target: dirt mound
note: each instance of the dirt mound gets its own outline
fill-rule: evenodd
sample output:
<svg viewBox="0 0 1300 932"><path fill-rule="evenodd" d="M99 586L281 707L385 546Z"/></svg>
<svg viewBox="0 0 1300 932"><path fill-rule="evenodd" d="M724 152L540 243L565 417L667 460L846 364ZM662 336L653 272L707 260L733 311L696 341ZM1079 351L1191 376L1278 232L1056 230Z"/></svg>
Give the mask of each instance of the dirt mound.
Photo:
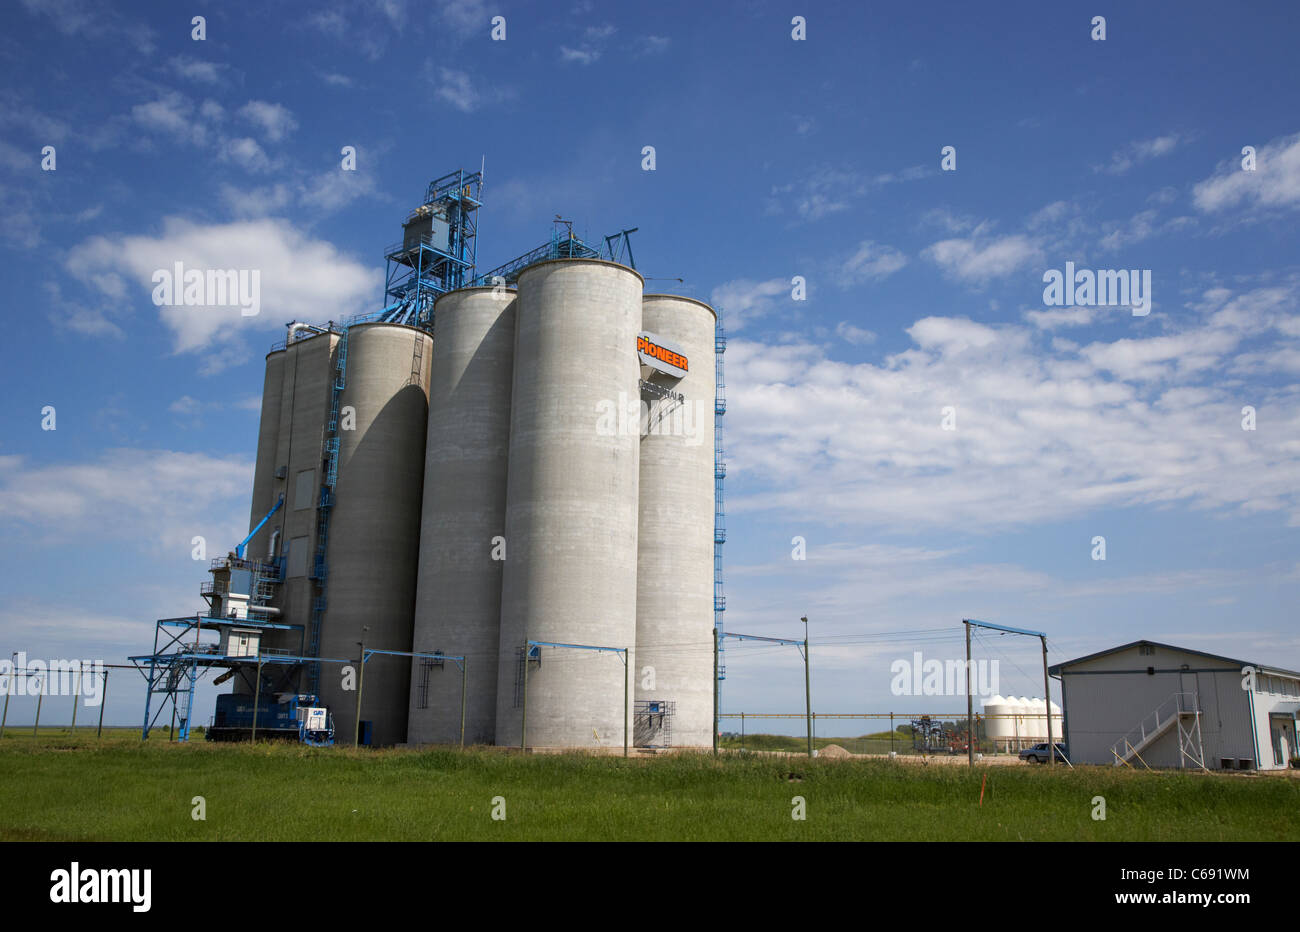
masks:
<svg viewBox="0 0 1300 932"><path fill-rule="evenodd" d="M818 758L827 758L840 759L853 757L854 755L841 746L834 744L830 744L818 750Z"/></svg>

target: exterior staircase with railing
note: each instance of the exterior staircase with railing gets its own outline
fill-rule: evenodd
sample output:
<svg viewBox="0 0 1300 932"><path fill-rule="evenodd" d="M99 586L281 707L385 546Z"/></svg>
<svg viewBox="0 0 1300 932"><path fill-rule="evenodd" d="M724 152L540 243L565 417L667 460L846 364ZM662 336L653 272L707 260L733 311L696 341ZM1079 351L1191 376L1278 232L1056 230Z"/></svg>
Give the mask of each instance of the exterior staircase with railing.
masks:
<svg viewBox="0 0 1300 932"><path fill-rule="evenodd" d="M1197 693L1176 692L1165 700L1111 747L1115 766L1127 765L1135 758L1147 767L1141 753L1163 736L1176 728L1179 736L1180 766L1185 766L1189 761L1198 769L1205 770L1200 723L1202 714Z"/></svg>

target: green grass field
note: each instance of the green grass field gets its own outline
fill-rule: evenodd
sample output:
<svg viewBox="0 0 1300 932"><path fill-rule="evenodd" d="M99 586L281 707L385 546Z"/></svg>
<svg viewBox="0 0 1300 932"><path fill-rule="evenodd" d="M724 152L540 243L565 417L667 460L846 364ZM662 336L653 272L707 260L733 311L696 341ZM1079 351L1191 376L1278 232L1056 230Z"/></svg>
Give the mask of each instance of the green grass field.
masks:
<svg viewBox="0 0 1300 932"><path fill-rule="evenodd" d="M0 748L0 840L1255 840L1300 840L1300 781L1283 778L1136 772L1109 768L988 767L928 766L884 760L829 760L734 754L625 759L574 755L526 755L496 750L360 751L345 748L311 749L288 743L230 744L170 743L160 734L145 745L127 731L95 739L93 729L85 735L7 731ZM1106 797L1107 820L1091 819L1094 796ZM791 819L793 796L805 797L807 820ZM190 818L196 795L206 799L206 821ZM492 819L493 797L505 797L505 820ZM979 805L981 781L987 776L984 803Z"/></svg>

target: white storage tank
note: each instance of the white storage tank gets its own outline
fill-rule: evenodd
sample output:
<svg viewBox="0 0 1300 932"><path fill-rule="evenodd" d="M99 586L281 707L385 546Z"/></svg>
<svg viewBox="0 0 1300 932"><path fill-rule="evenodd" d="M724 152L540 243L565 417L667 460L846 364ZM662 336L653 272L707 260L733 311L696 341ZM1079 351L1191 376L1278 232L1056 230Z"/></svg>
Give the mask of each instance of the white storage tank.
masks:
<svg viewBox="0 0 1300 932"><path fill-rule="evenodd" d="M1005 717L1008 713L1007 701L1001 695L996 695L983 702L983 713L985 717L985 734L995 750L1005 750L1012 733L1012 723Z"/></svg>
<svg viewBox="0 0 1300 932"><path fill-rule="evenodd" d="M1008 720L1010 724L1009 747L1013 750L1020 750L1027 744L1025 716L1025 704L1023 699L1013 696L1006 699L1007 712L1011 716Z"/></svg>

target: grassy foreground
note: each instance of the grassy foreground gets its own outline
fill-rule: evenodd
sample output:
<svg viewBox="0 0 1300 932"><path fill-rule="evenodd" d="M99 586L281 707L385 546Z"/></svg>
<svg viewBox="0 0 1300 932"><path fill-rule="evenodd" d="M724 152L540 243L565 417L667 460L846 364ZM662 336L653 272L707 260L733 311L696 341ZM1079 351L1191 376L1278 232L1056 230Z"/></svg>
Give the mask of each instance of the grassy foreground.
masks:
<svg viewBox="0 0 1300 932"><path fill-rule="evenodd" d="M575 755L522 755L502 751L310 749L286 743L180 745L116 735L96 741L93 735L0 741L0 840L1163 840L1300 840L1300 780L1123 771L1105 768L986 767L925 766L886 760L814 760L753 755L688 755L631 760ZM1091 818L1095 796L1106 798L1106 821ZM807 819L792 820L794 796L805 798ZM196 795L206 800L206 821L191 818ZM494 797L505 797L505 820L493 820ZM987 775L984 802L979 806L981 782Z"/></svg>

